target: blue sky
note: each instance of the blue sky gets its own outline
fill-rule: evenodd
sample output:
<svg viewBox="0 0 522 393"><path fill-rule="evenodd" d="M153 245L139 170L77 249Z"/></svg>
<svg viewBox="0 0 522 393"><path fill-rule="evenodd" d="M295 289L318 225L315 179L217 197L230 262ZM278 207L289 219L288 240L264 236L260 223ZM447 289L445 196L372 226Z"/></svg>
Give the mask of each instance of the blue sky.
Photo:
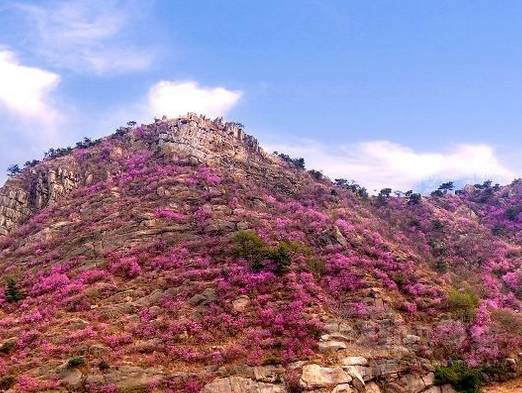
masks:
<svg viewBox="0 0 522 393"><path fill-rule="evenodd" d="M389 186L400 189L423 189L443 180L474 181L491 178L504 183L522 174L519 157L522 150L522 48L521 1L372 1L320 0L138 1L128 0L16 1L0 1L0 141L2 147L0 167L40 157L47 148L72 144L84 136L95 137L108 134L128 120L149 121L156 115L173 116L191 110L242 122L267 148L305 157L308 167L319 169L330 176L354 179L371 189Z"/></svg>

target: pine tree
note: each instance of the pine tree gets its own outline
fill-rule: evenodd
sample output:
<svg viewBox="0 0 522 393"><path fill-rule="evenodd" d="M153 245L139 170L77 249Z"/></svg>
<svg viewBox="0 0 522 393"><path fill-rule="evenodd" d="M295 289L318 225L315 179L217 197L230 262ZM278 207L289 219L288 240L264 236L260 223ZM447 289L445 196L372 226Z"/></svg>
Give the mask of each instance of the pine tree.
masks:
<svg viewBox="0 0 522 393"><path fill-rule="evenodd" d="M19 289L17 284L15 280L11 278L10 277L7 281L6 285L5 294L6 300L11 303L14 303L22 299L23 299L23 295L21 291Z"/></svg>

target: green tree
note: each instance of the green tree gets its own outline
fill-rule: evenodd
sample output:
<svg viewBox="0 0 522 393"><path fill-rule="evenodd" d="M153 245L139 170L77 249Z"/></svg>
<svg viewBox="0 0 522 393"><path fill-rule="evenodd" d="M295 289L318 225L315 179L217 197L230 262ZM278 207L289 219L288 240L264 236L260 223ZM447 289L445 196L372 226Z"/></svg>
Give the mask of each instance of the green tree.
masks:
<svg viewBox="0 0 522 393"><path fill-rule="evenodd" d="M23 299L23 294L19 288L16 282L13 278L8 278L6 283L5 294L6 300L11 303L13 303L17 302L22 299Z"/></svg>
<svg viewBox="0 0 522 393"><path fill-rule="evenodd" d="M471 321L475 316L479 302L478 296L469 289L460 291L454 289L449 291L448 298L448 304L450 312L457 318L466 321Z"/></svg>
<svg viewBox="0 0 522 393"><path fill-rule="evenodd" d="M7 173L9 177L13 177L17 175L21 172L21 169L18 164L14 164L14 165L9 166L7 170Z"/></svg>

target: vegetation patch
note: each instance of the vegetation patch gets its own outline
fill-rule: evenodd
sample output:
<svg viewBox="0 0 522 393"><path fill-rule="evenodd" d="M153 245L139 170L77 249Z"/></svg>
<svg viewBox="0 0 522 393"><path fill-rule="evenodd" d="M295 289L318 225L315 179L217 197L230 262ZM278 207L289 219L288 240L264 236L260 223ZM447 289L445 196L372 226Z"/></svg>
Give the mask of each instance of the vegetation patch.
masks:
<svg viewBox="0 0 522 393"><path fill-rule="evenodd" d="M456 361L446 366L441 366L435 369L435 383L441 385L446 384L450 384L458 391L464 393L478 393L481 391L481 387L483 383L483 377L481 371L477 369L471 368L463 361Z"/></svg>

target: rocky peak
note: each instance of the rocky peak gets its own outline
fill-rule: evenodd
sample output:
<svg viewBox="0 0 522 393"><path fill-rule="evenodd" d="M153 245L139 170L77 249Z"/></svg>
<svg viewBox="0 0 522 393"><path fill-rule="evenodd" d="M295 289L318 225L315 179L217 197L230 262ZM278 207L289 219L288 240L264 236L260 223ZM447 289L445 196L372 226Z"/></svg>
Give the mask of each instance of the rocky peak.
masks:
<svg viewBox="0 0 522 393"><path fill-rule="evenodd" d="M245 133L242 126L235 122L225 122L220 118L212 120L201 115L190 113L175 119L156 119L152 124L142 125L131 130L123 138L129 142L127 147L129 152L138 148L139 142L145 141L153 153L166 156L186 157L199 162L218 163L248 162L267 162L270 158L261 148L256 138ZM8 181L0 190L0 237L4 236L26 220L35 212L47 206L74 189L81 185L89 184L92 180L92 174L80 171L73 153L63 157L46 160L32 168L24 170L22 174ZM111 136L102 140L109 140Z"/></svg>
<svg viewBox="0 0 522 393"><path fill-rule="evenodd" d="M265 160L267 156L260 146L256 138L245 133L239 123L231 122L224 123L221 118L211 120L205 117L189 113L185 116L175 119L158 119L152 124L138 129L138 135L141 130L154 130L157 136L157 142L161 151L168 153L185 154L201 160L229 159L242 160Z"/></svg>

